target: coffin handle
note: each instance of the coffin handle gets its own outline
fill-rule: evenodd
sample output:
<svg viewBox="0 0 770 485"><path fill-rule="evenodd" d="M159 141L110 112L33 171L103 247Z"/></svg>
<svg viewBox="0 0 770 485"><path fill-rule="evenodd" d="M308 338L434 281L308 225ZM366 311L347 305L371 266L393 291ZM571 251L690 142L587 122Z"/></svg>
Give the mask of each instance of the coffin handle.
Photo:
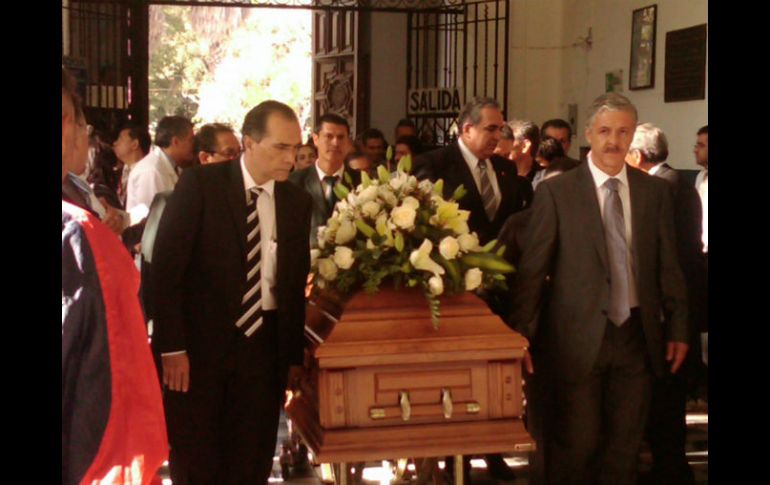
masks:
<svg viewBox="0 0 770 485"><path fill-rule="evenodd" d="M452 416L453 410L453 405L450 390L446 388L442 388L442 399L443 413L445 418L449 420Z"/></svg>
<svg viewBox="0 0 770 485"><path fill-rule="evenodd" d="M411 414L411 405L409 399L409 395L407 391L400 391L399 403L401 407L401 413L403 421L409 421Z"/></svg>

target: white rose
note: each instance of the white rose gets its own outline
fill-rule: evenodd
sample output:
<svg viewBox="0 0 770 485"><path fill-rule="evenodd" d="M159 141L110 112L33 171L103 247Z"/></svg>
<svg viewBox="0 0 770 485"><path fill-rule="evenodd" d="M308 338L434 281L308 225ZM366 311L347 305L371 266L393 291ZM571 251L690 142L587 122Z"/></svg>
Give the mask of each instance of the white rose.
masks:
<svg viewBox="0 0 770 485"><path fill-rule="evenodd" d="M335 237L334 242L339 245L344 244L350 241L355 238L357 230L355 226L351 221L347 220L343 220L340 224L340 226L336 233Z"/></svg>
<svg viewBox="0 0 770 485"><path fill-rule="evenodd" d="M317 229L317 239L320 240L324 239L325 234L327 227L325 226L319 226Z"/></svg>
<svg viewBox="0 0 770 485"><path fill-rule="evenodd" d="M377 188L377 192L378 196L390 206L393 207L397 205L398 203L397 197L395 195L389 185L385 184L386 185L381 185Z"/></svg>
<svg viewBox="0 0 770 485"><path fill-rule="evenodd" d="M358 197L358 202L362 204L367 202L372 201L377 197L378 193L378 189L376 186L370 185L366 189L362 190Z"/></svg>
<svg viewBox="0 0 770 485"><path fill-rule="evenodd" d="M323 279L327 281L333 281L337 276L338 269L335 263L331 259L327 258L323 258L318 260L318 266L319 272Z"/></svg>
<svg viewBox="0 0 770 485"><path fill-rule="evenodd" d="M474 233L468 233L458 236L458 242L461 250L465 252L476 251L479 247L479 241L478 236Z"/></svg>
<svg viewBox="0 0 770 485"><path fill-rule="evenodd" d="M420 205L419 201L415 198L411 196L407 196L409 197L405 197L401 204L403 206L409 207L415 210L416 211L420 206Z"/></svg>
<svg viewBox="0 0 770 485"><path fill-rule="evenodd" d="M334 263L341 269L345 270L350 269L354 261L353 253L352 249L344 246L337 246L334 253L333 258Z"/></svg>
<svg viewBox="0 0 770 485"><path fill-rule="evenodd" d="M442 239L439 245L439 252L445 259L449 260L454 259L457 255L460 249L459 243L453 236L447 236Z"/></svg>
<svg viewBox="0 0 770 485"><path fill-rule="evenodd" d="M397 190L401 188L404 184L406 180L406 175L402 173L398 173L398 175L391 178L389 185L395 190Z"/></svg>
<svg viewBox="0 0 770 485"><path fill-rule="evenodd" d="M433 189L433 185L430 181L426 179L419 182L418 186L421 192L427 195L431 193Z"/></svg>
<svg viewBox="0 0 770 485"><path fill-rule="evenodd" d="M428 283L430 292L432 295L437 296L442 294L444 290L443 281L440 276L435 275L430 278Z"/></svg>
<svg viewBox="0 0 770 485"><path fill-rule="evenodd" d="M478 268L470 268L465 274L465 287L467 291L471 291L475 289L480 286L482 279L483 272Z"/></svg>
<svg viewBox="0 0 770 485"><path fill-rule="evenodd" d="M325 247L326 242L324 239L320 239L320 237L317 241L318 246L320 249L324 249Z"/></svg>
<svg viewBox="0 0 770 485"><path fill-rule="evenodd" d="M334 215L333 213L333 217L336 217L337 211L342 212L347 212L350 208L349 204L348 204L347 200L344 199L339 201L335 204L336 209Z"/></svg>
<svg viewBox="0 0 770 485"><path fill-rule="evenodd" d="M398 227L404 229L410 229L414 227L414 223L416 216L416 211L412 207L406 206L400 206L395 208L391 212L391 217L394 224Z"/></svg>
<svg viewBox="0 0 770 485"><path fill-rule="evenodd" d="M311 261L311 266L315 266L317 260L320 255L321 250L317 249L311 249L310 253Z"/></svg>
<svg viewBox="0 0 770 485"><path fill-rule="evenodd" d="M367 202L363 204L362 209L362 213L366 216L373 219L379 214L381 208L379 204L373 200Z"/></svg>

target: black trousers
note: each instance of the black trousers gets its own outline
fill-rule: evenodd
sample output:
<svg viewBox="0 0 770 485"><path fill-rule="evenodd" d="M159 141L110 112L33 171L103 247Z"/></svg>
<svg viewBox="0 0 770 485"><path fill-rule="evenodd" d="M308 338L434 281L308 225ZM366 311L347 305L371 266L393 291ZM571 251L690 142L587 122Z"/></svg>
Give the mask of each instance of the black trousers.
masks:
<svg viewBox="0 0 770 485"><path fill-rule="evenodd" d="M598 357L590 374L579 382L560 381L557 375L549 386L553 392L549 410L552 415L548 421L546 443L549 449L546 453L546 481L550 484L595 484L620 485L636 483L639 450L648 413L652 382L652 374L638 310L634 309L629 319L620 328L608 321Z"/></svg>
<svg viewBox="0 0 770 485"><path fill-rule="evenodd" d="M286 380L285 369L279 369L276 320L274 312L265 312L263 325L249 338L239 335L231 355L224 355L212 365L196 364L195 355L190 355L191 369L188 393L166 391L164 398L170 447L169 467L174 485L250 485L267 483L272 467L280 412Z"/></svg>

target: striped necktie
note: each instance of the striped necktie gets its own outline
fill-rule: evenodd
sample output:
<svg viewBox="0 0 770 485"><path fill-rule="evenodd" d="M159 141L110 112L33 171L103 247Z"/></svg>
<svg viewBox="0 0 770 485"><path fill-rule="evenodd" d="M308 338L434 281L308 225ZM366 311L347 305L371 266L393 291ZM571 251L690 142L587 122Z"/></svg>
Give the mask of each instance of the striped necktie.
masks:
<svg viewBox="0 0 770 485"><path fill-rule="evenodd" d="M479 160L478 165L480 180L481 195L485 211L490 221L494 220L496 209L496 199L492 185L488 177L486 166L486 160Z"/></svg>
<svg viewBox="0 0 770 485"><path fill-rule="evenodd" d="M260 229L257 202L262 190L254 186L249 193L249 200L247 204L247 215L246 226L247 238L246 242L247 256L246 268L248 268L246 290L242 298L241 315L235 325L243 331L248 338L260 327L263 321L262 312L261 273Z"/></svg>

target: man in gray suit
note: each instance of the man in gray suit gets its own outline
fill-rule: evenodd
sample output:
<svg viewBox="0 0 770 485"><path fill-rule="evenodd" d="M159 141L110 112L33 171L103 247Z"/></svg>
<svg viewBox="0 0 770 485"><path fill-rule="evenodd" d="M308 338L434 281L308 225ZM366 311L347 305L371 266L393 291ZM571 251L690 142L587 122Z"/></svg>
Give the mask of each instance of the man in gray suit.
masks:
<svg viewBox="0 0 770 485"><path fill-rule="evenodd" d="M557 177L543 181L536 192L529 231L516 281L511 293L513 302L510 324L530 340L532 356L525 357L526 370L547 376L549 403L544 433L546 482L557 484L635 484L638 453L648 411L653 375L677 372L688 350L686 286L677 260L671 194L667 182L626 166L624 158L633 139L638 112L627 98L613 92L598 97L590 107L585 134L591 146L588 162ZM664 309L670 317L665 328L661 319Z"/></svg>

